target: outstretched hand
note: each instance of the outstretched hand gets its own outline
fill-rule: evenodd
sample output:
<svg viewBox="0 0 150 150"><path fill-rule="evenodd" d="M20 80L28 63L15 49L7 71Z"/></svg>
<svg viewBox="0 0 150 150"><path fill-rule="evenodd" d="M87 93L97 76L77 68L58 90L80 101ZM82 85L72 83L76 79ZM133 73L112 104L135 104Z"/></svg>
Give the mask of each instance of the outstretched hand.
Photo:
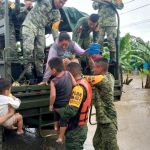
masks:
<svg viewBox="0 0 150 150"><path fill-rule="evenodd" d="M41 86L44 85L48 85L47 81L43 81L37 84Z"/></svg>

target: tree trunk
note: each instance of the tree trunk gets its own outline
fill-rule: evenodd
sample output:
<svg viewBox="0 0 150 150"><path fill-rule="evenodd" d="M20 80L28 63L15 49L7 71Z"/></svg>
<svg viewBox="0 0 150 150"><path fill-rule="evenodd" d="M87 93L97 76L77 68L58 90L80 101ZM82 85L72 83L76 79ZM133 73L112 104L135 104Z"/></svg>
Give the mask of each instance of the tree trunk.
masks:
<svg viewBox="0 0 150 150"><path fill-rule="evenodd" d="M148 88L146 89L150 88L150 74L147 75L147 76L145 88Z"/></svg>

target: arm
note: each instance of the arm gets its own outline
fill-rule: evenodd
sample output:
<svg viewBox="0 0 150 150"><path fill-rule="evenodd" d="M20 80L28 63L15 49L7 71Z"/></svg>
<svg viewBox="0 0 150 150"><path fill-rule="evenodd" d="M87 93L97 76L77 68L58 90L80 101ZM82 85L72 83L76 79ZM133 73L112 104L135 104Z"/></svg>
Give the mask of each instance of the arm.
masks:
<svg viewBox="0 0 150 150"><path fill-rule="evenodd" d="M98 43L99 42L98 39L99 41L100 32L98 31L93 31L93 43Z"/></svg>
<svg viewBox="0 0 150 150"><path fill-rule="evenodd" d="M52 10L52 16L54 16L54 17L51 30L54 41L55 41L56 38L58 38L59 31L59 27L61 16L59 10Z"/></svg>
<svg viewBox="0 0 150 150"><path fill-rule="evenodd" d="M74 46L74 51L76 54L83 55L85 51L86 50L82 49L75 41Z"/></svg>
<svg viewBox="0 0 150 150"><path fill-rule="evenodd" d="M14 109L13 108L9 108L9 112L5 115L0 117L0 124L1 124L13 116L14 112Z"/></svg>
<svg viewBox="0 0 150 150"><path fill-rule="evenodd" d="M75 27L73 31L72 38L72 40L78 43L79 43L81 32L82 34L82 20L84 19L80 18L82 19L78 19L80 20L78 21L76 26Z"/></svg>
<svg viewBox="0 0 150 150"><path fill-rule="evenodd" d="M96 111L96 116L97 120L96 118L97 123L111 123L112 122L108 116L106 115L105 110L106 112L105 107L105 103L101 98L99 94L99 91L98 94L95 95L98 95L94 98L93 99ZM95 94L94 92L93 95ZM99 89L95 89L97 90ZM98 91L94 91L96 92Z"/></svg>
<svg viewBox="0 0 150 150"><path fill-rule="evenodd" d="M71 97L69 101L69 104L65 107L60 109L58 112L60 114L61 118L65 119L69 119L76 115L78 113L80 106L82 103L84 96L84 91L83 87L82 87L79 85L78 85L73 88Z"/></svg>
<svg viewBox="0 0 150 150"><path fill-rule="evenodd" d="M103 75L92 75L90 76L84 76L84 77L87 81L88 82L93 86L97 84L98 84L103 81L104 77Z"/></svg>
<svg viewBox="0 0 150 150"><path fill-rule="evenodd" d="M54 104L56 97L56 90L55 85L53 81L51 81L50 86L50 105L54 105Z"/></svg>

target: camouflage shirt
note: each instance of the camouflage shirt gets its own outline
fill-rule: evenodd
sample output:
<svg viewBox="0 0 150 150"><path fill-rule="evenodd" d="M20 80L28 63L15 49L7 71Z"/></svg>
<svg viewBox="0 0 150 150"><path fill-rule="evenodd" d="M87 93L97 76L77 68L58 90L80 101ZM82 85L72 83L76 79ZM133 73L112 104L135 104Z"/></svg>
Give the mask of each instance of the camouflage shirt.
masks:
<svg viewBox="0 0 150 150"><path fill-rule="evenodd" d="M104 79L100 82L96 84L95 83L95 88L93 96L94 95L93 99L96 111L96 119L98 123L103 124L114 122L116 125L117 123L117 116L115 108L113 103L114 97L114 77L109 73L107 73L104 77Z"/></svg>
<svg viewBox="0 0 150 150"><path fill-rule="evenodd" d="M32 9L28 14L24 22L23 23L24 26L30 26L32 24L37 27L40 28L46 28L44 27L50 23L52 24L56 22L60 21L60 16L61 18L59 10L54 8L53 4L53 0L37 0L36 4L35 5Z"/></svg>
<svg viewBox="0 0 150 150"><path fill-rule="evenodd" d="M96 2L98 1L100 0L96 0L95 1L94 3L93 1L93 8L96 10L98 10L98 14L100 15L100 25L103 26L116 26L116 15L115 11L114 11L112 6L110 4L101 2ZM112 0L112 5L117 9L122 9L124 6L123 2L121 1L123 0ZM101 0L100 1L103 1Z"/></svg>
<svg viewBox="0 0 150 150"><path fill-rule="evenodd" d="M91 30L89 26L88 25L88 17L83 17L78 20L80 21L78 21L76 26L73 32L73 41L76 41L78 44L78 42L80 39L84 39L89 37L91 32L93 32L93 42L97 42L97 41L99 37L99 29L98 25L95 29L96 30Z"/></svg>

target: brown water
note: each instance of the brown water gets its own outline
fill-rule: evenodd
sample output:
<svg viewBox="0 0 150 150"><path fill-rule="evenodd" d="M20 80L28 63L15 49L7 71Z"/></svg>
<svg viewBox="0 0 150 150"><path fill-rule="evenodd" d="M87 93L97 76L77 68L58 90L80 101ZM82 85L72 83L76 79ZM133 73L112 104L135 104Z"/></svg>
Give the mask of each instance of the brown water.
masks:
<svg viewBox="0 0 150 150"><path fill-rule="evenodd" d="M150 150L150 90L144 89L141 88L141 81L138 76L133 76L134 79L129 86L125 85L124 86L123 90L124 92L122 96L121 101L115 103L118 114L118 142L120 149L121 150ZM43 138L43 139L37 136L32 130L33 133L26 132L25 135L21 136L17 136L14 132L10 132L6 135L3 149L6 150L61 150L59 149L64 150L64 146L59 146L55 144L56 136L54 137ZM84 146L84 150L94 150L93 146L92 145L92 140L95 130L96 126L93 126L89 125L88 137L86 141Z"/></svg>

